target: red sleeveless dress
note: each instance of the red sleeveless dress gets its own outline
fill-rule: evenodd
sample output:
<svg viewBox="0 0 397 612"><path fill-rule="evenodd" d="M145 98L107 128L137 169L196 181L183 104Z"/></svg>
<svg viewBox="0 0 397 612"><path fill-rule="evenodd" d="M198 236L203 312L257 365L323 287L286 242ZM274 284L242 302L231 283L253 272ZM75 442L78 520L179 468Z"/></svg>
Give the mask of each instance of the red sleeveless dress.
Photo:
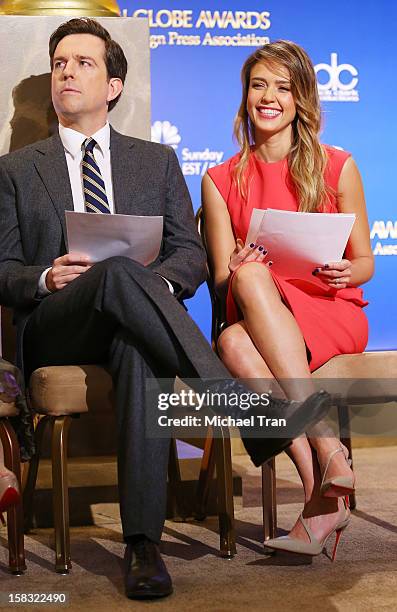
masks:
<svg viewBox="0 0 397 612"><path fill-rule="evenodd" d="M362 289L358 288L333 289L314 276L297 278L293 276L281 276L269 268L270 272L284 302L292 312L302 332L309 354L309 365L312 372L335 355L364 352L368 339L368 325L367 318L362 309L368 302L364 301ZM240 238L245 241L253 208L264 209L268 208L292 211L298 211L298 203L289 176L288 164L286 159L273 163L267 163L259 160L252 152L249 163L250 180L248 201L244 201L241 197L232 176L232 170L239 158L239 153L223 163L207 171L227 205L236 239ZM325 145L328 158L328 163L324 175L326 184L336 192L341 171L346 160L351 154ZM230 278L226 307L228 324L233 324L243 318L233 298L231 288L233 277ZM325 212L330 213L338 213L336 196L332 196Z"/></svg>

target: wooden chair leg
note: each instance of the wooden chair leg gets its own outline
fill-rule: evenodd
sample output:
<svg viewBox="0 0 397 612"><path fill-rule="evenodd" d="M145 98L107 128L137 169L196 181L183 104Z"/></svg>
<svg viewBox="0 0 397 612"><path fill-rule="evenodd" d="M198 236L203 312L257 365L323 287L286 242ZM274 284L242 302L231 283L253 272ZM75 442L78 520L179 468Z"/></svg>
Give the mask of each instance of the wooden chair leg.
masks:
<svg viewBox="0 0 397 612"><path fill-rule="evenodd" d="M8 543L9 549L9 567L11 572L15 574L22 574L26 569L24 549L23 518L23 503L21 498L20 502L16 505L11 507L7 512ZM2 445L3 445L5 466L14 473L17 479L21 491L21 475L19 445L14 431L10 423L5 419L0 422L0 434Z"/></svg>
<svg viewBox="0 0 397 612"><path fill-rule="evenodd" d="M215 467L215 452L213 434L212 428L209 427L205 443L203 455L200 468L200 472L197 486L196 503L196 510L194 515L195 519L201 521L205 519L207 515L208 498Z"/></svg>
<svg viewBox="0 0 397 612"><path fill-rule="evenodd" d="M186 520L187 514L182 493L182 482L179 462L177 450L176 439L172 438L170 442L170 448L168 469L168 473L172 510L173 520L177 522L182 522Z"/></svg>
<svg viewBox="0 0 397 612"><path fill-rule="evenodd" d="M232 473L231 447L229 434L222 427L216 430L222 435L219 437L214 436L215 457L216 467L216 475L218 498L219 528L220 540L220 549L222 556L229 558L233 557L236 553L236 540L234 524L233 478Z"/></svg>
<svg viewBox="0 0 397 612"><path fill-rule="evenodd" d="M351 466L353 470L353 460L352 449L351 432L349 414L349 408L348 404L344 402L340 402L337 407L338 411L338 415L339 427L341 433L340 438L342 443L347 447L352 464ZM353 511L356 507L356 496L354 492L349 497L349 501L350 507Z"/></svg>
<svg viewBox="0 0 397 612"><path fill-rule="evenodd" d="M55 568L58 573L67 573L71 567L70 548L69 513L68 478L67 477L67 448L69 428L72 420L71 416L51 417L52 435L52 471L53 503L56 557Z"/></svg>
<svg viewBox="0 0 397 612"><path fill-rule="evenodd" d="M269 539L276 537L277 525L276 485L275 459L273 458L262 465L262 497L263 519L263 536L264 542Z"/></svg>
<svg viewBox="0 0 397 612"><path fill-rule="evenodd" d="M30 461L24 480L23 487L23 501L25 517L24 527L27 534L33 525L34 494L37 478L38 469L41 455L42 443L45 430L51 419L49 416L44 416L39 421L35 430L35 444L36 450L35 454Z"/></svg>

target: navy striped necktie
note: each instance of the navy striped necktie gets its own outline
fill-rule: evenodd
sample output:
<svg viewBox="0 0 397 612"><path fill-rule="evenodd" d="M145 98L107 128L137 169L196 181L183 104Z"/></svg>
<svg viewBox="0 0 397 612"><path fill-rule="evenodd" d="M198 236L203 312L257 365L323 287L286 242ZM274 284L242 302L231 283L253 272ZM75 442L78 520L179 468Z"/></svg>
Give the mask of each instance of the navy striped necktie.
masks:
<svg viewBox="0 0 397 612"><path fill-rule="evenodd" d="M82 169L83 187L86 212L101 213L110 213L110 209L106 193L105 184L101 175L100 170L94 158L93 150L96 144L95 140L91 138L87 138L84 142L84 154L82 162Z"/></svg>

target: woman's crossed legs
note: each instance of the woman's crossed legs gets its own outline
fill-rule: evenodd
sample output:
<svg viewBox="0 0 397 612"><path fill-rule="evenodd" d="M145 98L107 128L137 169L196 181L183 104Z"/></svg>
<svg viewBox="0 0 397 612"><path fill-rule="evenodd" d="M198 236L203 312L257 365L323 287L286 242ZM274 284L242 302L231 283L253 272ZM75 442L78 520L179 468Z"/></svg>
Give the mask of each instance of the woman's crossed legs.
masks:
<svg viewBox="0 0 397 612"><path fill-rule="evenodd" d="M292 313L283 302L277 287L267 266L253 262L240 267L234 275L232 289L234 298L243 315L243 320L225 329L218 339L218 348L221 359L232 374L238 378L248 379L247 382L255 391L264 392L270 387L267 381L274 379L279 380L280 392L290 399L302 400L315 390L311 382L311 374L307 359L306 345L299 327ZM321 541L338 523L340 511L344 505L336 498L320 496L321 470L324 470L331 453L340 447L340 441L332 435L324 435L302 437L295 440L287 451L296 466L304 487L305 503L303 513L316 537ZM326 474L328 479L337 476L351 476L351 470L346 461L344 453L335 453ZM291 537L308 540L308 536L299 519L290 533Z"/></svg>

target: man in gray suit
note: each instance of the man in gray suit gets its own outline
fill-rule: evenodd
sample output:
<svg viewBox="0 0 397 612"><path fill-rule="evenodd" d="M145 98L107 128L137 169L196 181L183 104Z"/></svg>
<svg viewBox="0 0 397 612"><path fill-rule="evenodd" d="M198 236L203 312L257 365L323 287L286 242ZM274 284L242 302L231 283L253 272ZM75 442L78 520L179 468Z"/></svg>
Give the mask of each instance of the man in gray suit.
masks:
<svg viewBox="0 0 397 612"><path fill-rule="evenodd" d="M128 65L122 50L101 25L90 19L73 19L57 28L50 40L53 104L59 120L59 133L50 138L3 157L0 161L0 303L13 308L18 327L26 378L38 366L87 363L105 363L112 374L117 399L118 461L121 519L126 543L126 595L131 598L160 597L172 592L171 580L158 551L164 521L169 440L146 438L145 433L145 381L147 377L173 378L177 375L198 380L214 378L224 380L230 376L183 307L182 300L191 296L206 277L205 254L196 229L189 195L174 152L166 147L117 134L108 124L107 115L121 94ZM68 253L65 225L65 209L106 214L162 215L164 219L163 243L159 257L147 268L125 257L114 257L94 265L82 253ZM289 440L275 440L272 444L249 447L254 463L259 464L286 446ZM290 403L273 400L266 415L278 414ZM307 405L315 418L324 400L317 397ZM245 390L236 383L236 390Z"/></svg>

